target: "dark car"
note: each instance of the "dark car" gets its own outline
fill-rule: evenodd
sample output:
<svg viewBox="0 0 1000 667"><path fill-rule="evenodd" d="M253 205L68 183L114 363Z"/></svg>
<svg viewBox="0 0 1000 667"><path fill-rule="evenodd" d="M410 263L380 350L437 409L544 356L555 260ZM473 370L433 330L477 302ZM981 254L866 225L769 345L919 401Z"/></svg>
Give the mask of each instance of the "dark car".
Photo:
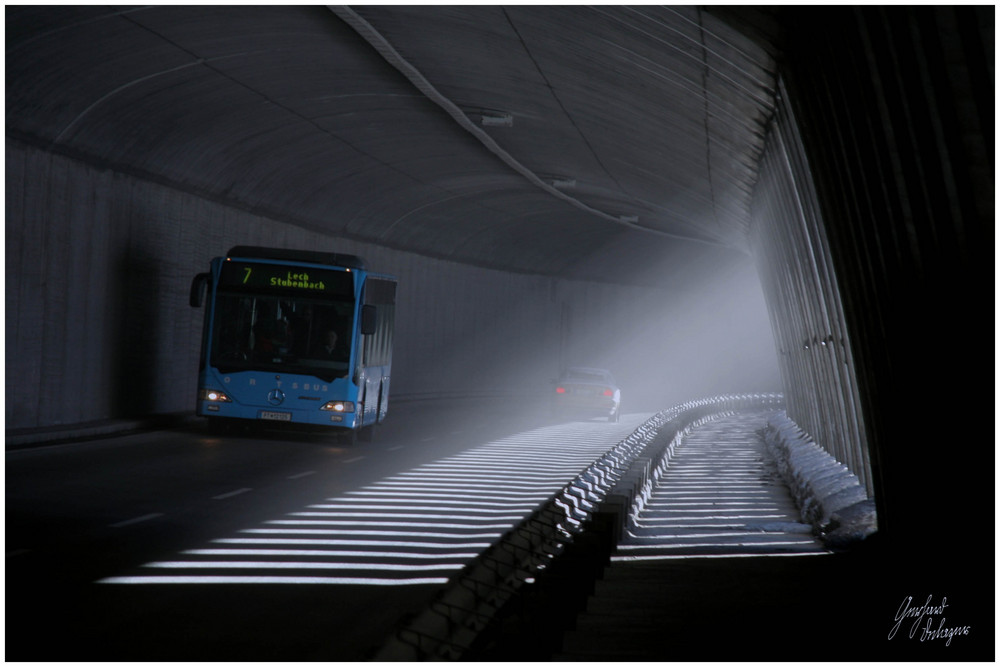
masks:
<svg viewBox="0 0 1000 667"><path fill-rule="evenodd" d="M571 367L566 370L555 384L552 397L552 407L554 415L561 417L602 417L611 422L618 422L620 415L620 390L610 372L603 369L583 367Z"/></svg>

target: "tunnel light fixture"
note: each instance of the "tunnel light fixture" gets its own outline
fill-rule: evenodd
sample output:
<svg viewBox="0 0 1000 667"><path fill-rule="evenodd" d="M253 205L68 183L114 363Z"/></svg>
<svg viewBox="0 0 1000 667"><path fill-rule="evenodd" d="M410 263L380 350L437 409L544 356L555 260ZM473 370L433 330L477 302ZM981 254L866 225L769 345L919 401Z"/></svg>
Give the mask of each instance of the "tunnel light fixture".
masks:
<svg viewBox="0 0 1000 667"><path fill-rule="evenodd" d="M513 115L509 113L496 113L490 114L484 113L481 118L481 124L485 127L513 127Z"/></svg>

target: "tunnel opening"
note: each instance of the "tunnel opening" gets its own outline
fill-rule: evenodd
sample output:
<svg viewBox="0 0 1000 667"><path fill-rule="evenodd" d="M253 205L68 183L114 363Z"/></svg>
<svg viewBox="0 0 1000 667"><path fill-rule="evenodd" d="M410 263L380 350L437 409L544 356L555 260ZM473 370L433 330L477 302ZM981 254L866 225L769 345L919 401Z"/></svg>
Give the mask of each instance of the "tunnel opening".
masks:
<svg viewBox="0 0 1000 667"><path fill-rule="evenodd" d="M7 447L38 444L59 428L191 412L201 323L183 304L190 279L219 248L255 244L361 254L401 275L397 391L424 400L537 401L560 366L600 360L660 402L673 403L670 368L650 379L645 358L666 356L658 333L616 332L619 320L642 321L643 303L696 313L674 299L688 288L686 267L726 265L715 253L751 251L768 320L754 310L755 332L766 330L774 344L754 336L759 366L737 378L698 354L679 359L699 377L679 392L715 394L715 381L749 381L784 392L789 417L821 448L856 474L878 511L879 532L864 547L881 553L859 576L874 606L891 610L915 588L947 596L976 618L992 619L982 587L990 573L958 561L990 550L989 512L988 395L966 380L985 364L975 333L985 330L993 243L992 10L986 7L714 8L360 8L356 10L446 98L463 102L451 116L370 49L372 45L325 7L19 7L7 8ZM689 332L710 350L744 322L706 317ZM531 173L521 173L461 126L469 121ZM666 308L652 316L653 331L674 326ZM504 122L481 123L486 108ZM604 213L593 216L567 197Z"/></svg>

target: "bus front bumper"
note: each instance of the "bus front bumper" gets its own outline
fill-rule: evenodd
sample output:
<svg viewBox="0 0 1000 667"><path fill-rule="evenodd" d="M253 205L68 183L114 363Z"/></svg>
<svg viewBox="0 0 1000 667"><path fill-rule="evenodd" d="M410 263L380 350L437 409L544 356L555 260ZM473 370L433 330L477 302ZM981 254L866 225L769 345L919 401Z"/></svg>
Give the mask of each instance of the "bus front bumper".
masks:
<svg viewBox="0 0 1000 667"><path fill-rule="evenodd" d="M196 412L199 416L211 418L240 419L257 422L303 424L353 429L357 427L360 415L356 412L347 412L331 410L322 410L312 407L308 409L270 408L255 406L244 406L233 403L226 403L203 400L198 402Z"/></svg>

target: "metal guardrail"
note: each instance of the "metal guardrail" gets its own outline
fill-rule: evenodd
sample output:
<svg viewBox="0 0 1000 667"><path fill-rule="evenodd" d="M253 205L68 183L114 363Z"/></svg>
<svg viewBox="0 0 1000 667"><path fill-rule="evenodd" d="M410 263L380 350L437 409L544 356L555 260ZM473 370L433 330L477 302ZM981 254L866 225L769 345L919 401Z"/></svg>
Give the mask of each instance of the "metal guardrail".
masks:
<svg viewBox="0 0 1000 667"><path fill-rule="evenodd" d="M678 434L689 425L709 415L746 409L784 406L781 394L751 394L722 396L692 401L656 414L583 471L542 506L464 568L423 611L408 620L372 658L377 661L418 660L469 660L502 654L495 641L507 625L536 629L534 638L522 636L521 641L550 642L553 619L579 609L606 564L630 514L651 478L651 471L665 455Z"/></svg>

